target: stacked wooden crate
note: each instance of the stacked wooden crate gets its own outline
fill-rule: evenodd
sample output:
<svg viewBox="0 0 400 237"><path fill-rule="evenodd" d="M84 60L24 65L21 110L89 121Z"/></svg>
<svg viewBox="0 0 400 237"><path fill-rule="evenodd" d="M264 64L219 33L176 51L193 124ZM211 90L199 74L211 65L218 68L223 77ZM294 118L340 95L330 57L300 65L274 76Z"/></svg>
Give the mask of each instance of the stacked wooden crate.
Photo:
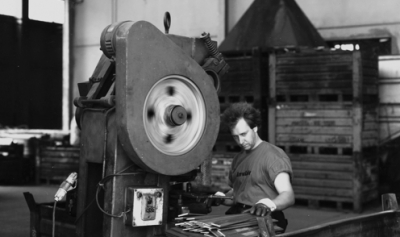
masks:
<svg viewBox="0 0 400 237"><path fill-rule="evenodd" d="M343 203L350 203L356 212L361 211L363 204L378 197L378 159L377 155L378 141L378 120L377 116L378 100L378 70L377 57L357 51L317 51L300 53L271 54L269 62L270 69L269 102L269 141L283 148L290 157L294 172L293 186L297 199L309 200L309 204L317 205L323 201L331 201L341 208Z"/></svg>
<svg viewBox="0 0 400 237"><path fill-rule="evenodd" d="M257 48L255 48L251 53L245 54L236 54L225 56L226 61L229 66L229 71L221 81L221 90L218 95L220 104L221 114L231 103L242 102L251 103L260 110L263 118L263 122L260 135L265 137L268 135L267 131L268 127L267 114L268 110L267 109L266 99L268 98L268 55ZM217 153L221 152L223 153L231 151L237 152L237 148L227 128L222 125L220 131L216 144L215 150Z"/></svg>
<svg viewBox="0 0 400 237"><path fill-rule="evenodd" d="M45 181L47 183L54 182L58 183L64 181L68 177L70 173L79 171L79 165L80 149L77 147L69 147L47 146L39 148L37 160L37 172L36 176L37 182Z"/></svg>
<svg viewBox="0 0 400 237"><path fill-rule="evenodd" d="M228 72L221 81L221 89L219 96L221 114L231 103L242 102L252 103L256 107L260 109L264 118L262 128L260 131L260 135L266 138L268 134L267 131L268 126L267 113L267 107L266 100L268 96L268 66L268 54L264 54L256 48L250 52L237 52L225 55L224 56L230 68ZM213 163L211 172L213 185L223 190L227 189L228 175L232 158L240 151L240 147L235 143L227 127L221 124L219 134L213 152Z"/></svg>
<svg viewBox="0 0 400 237"><path fill-rule="evenodd" d="M229 172L231 167L232 159L232 155L228 154L229 155L223 154L214 154L212 159L211 178L211 183L212 185L215 189L215 191L226 191L232 188L229 185Z"/></svg>

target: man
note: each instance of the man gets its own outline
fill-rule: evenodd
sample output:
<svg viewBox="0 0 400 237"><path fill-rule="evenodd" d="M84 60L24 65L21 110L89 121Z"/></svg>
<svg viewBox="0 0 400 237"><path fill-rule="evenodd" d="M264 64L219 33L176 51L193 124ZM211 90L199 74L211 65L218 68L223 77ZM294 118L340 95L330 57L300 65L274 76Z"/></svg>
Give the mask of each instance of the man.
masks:
<svg viewBox="0 0 400 237"><path fill-rule="evenodd" d="M224 204L232 206L225 214L236 214L249 210L250 213L258 216L262 216L266 215L268 211L271 211L272 218L278 220L277 225L285 230L287 225L287 222L282 211L283 210L294 204L294 194L291 183L292 170L290 160L283 150L269 143L262 140L257 133L261 123L261 117L260 112L247 103L235 103L225 110L222 116L222 121L228 126L233 137L237 144L241 146L242 150L233 160L229 178L232 188L228 193L224 194L219 192L215 195L220 195L233 196L233 201L225 199Z"/></svg>

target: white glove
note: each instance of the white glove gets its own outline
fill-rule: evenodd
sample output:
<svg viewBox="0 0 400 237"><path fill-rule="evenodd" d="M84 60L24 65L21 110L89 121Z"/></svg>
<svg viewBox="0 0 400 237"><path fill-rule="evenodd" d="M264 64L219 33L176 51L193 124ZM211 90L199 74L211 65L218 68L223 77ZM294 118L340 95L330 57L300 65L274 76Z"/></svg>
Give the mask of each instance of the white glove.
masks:
<svg viewBox="0 0 400 237"><path fill-rule="evenodd" d="M268 207L271 211L272 213L272 211L276 210L277 206L276 208L276 204L273 201L268 198L263 198L265 199L260 199L256 204L260 203L263 204Z"/></svg>
<svg viewBox="0 0 400 237"><path fill-rule="evenodd" d="M226 196L225 193L223 193L219 191L215 193L214 196Z"/></svg>
<svg viewBox="0 0 400 237"><path fill-rule="evenodd" d="M219 204L224 204L224 200L220 198L216 198L216 200L215 198L212 205L217 206L221 205ZM219 191L215 193L214 196L219 196L223 197L227 196L223 193Z"/></svg>

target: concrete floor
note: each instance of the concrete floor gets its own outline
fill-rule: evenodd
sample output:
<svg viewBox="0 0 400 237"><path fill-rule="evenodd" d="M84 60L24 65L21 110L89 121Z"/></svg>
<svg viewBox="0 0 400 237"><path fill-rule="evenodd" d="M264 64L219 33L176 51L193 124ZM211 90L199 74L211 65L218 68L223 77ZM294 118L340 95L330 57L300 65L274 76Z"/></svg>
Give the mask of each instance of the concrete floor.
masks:
<svg viewBox="0 0 400 237"><path fill-rule="evenodd" d="M13 186L8 186L0 185L0 237L25 237L29 236L30 230L30 215L28 207L23 196L23 192L28 192L32 193L37 203L52 202L55 194L58 188L58 185L47 185ZM350 210L338 211L329 208L311 209L301 205L295 205L284 212L289 221L288 232L329 222L354 217L360 215L354 213ZM379 212L381 208L378 201L366 206L362 214L366 214L370 213ZM217 207L213 207L213 214L218 213L224 213L227 207L219 206Z"/></svg>
<svg viewBox="0 0 400 237"><path fill-rule="evenodd" d="M0 236L9 237L28 237L30 233L30 213L24 197L22 192L28 192L32 193L37 203L50 202L54 201L54 195L58 189L58 186L53 185L53 186L44 185L38 186L4 186L0 185Z"/></svg>

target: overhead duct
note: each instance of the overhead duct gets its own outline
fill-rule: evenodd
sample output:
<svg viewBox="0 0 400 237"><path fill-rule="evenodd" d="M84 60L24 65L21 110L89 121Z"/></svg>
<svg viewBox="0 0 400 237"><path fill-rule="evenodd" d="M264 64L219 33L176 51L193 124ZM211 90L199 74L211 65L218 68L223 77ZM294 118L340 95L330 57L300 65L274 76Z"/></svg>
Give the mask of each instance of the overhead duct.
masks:
<svg viewBox="0 0 400 237"><path fill-rule="evenodd" d="M286 47L313 47L326 46L324 40L294 0L255 0L227 36L218 49L223 52L230 51L246 51L250 50L254 47L258 47L263 49L267 48Z"/></svg>

